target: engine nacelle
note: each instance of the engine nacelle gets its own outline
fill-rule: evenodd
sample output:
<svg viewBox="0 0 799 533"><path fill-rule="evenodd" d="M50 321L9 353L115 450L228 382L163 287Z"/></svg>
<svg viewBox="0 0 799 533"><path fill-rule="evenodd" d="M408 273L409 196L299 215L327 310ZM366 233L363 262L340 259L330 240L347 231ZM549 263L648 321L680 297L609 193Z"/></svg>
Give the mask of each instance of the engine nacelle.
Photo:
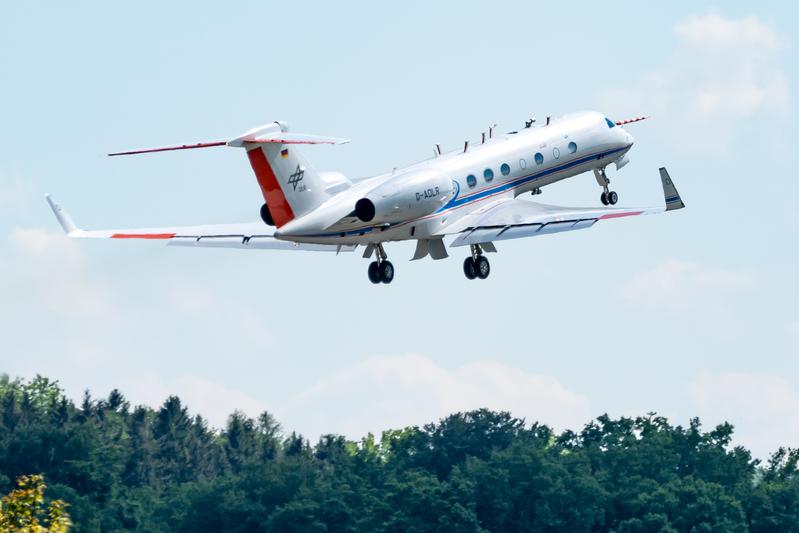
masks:
<svg viewBox="0 0 799 533"><path fill-rule="evenodd" d="M376 224L400 222L433 213L441 207L454 196L456 189L454 182L446 175L437 170L431 169L411 171L393 177L371 191L367 195L356 202L354 213L362 222L371 222Z"/></svg>

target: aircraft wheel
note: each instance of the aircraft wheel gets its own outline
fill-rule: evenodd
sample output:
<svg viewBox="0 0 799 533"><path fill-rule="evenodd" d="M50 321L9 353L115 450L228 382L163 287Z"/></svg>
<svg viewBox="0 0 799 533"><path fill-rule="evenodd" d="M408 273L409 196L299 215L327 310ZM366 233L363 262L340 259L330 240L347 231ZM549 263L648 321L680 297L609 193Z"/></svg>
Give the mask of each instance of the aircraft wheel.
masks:
<svg viewBox="0 0 799 533"><path fill-rule="evenodd" d="M368 276L370 281L374 284L378 284L381 280L381 276L378 264L376 261L370 263L368 270Z"/></svg>
<svg viewBox="0 0 799 533"><path fill-rule="evenodd" d="M391 283L394 278L394 273L395 273L393 265L390 261L385 260L380 263L379 268L379 277L382 282L386 284Z"/></svg>
<svg viewBox="0 0 799 533"><path fill-rule="evenodd" d="M474 259L472 257L468 257L464 260L463 267L464 273L467 279L471 280L475 279L477 275L475 265Z"/></svg>
<svg viewBox="0 0 799 533"><path fill-rule="evenodd" d="M602 192L601 195L601 200L602 204L606 206L609 205L608 193Z"/></svg>
<svg viewBox="0 0 799 533"><path fill-rule="evenodd" d="M476 276L481 279L485 279L489 276L490 272L490 264L488 260L485 256L479 255L475 261L475 268Z"/></svg>
<svg viewBox="0 0 799 533"><path fill-rule="evenodd" d="M610 192L607 196L607 200L611 205L615 205L618 201L618 196L616 192L614 191L610 191Z"/></svg>

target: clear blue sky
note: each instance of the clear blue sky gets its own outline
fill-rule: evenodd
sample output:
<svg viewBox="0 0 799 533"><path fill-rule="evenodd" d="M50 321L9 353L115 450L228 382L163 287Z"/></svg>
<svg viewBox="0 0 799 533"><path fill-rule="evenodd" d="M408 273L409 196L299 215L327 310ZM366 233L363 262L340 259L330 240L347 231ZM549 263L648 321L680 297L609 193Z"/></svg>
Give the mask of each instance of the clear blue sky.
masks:
<svg viewBox="0 0 799 533"><path fill-rule="evenodd" d="M93 3L21 2L0 7L0 370L14 376L48 375L77 397L86 386L99 396L118 386L134 401L155 405L174 392L218 426L233 408L274 411L286 426L314 438L322 431L344 432L351 437L401 424L424 423L450 411L486 405L565 428L578 426L601 413L633 415L656 411L683 423L696 414L713 424L728 418L739 429L739 440L762 455L780 445L799 445L799 322L796 89L795 51L799 10L789 2L676 2L649 6L640 2L598 3L328 3ZM462 250L453 249L450 261L409 263L412 244L388 246L398 274L393 285L374 287L366 280L366 262L357 253L337 257L301 253L174 249L147 242L67 242L42 198L49 191L87 228L256 221L262 199L244 154L232 148L109 160L107 151L226 138L275 119L288 120L294 131L350 137L351 145L307 149L315 166L361 177L429 157L434 143L453 148L496 122L504 132L517 128L529 117L594 108L616 119L651 113L654 119L629 127L636 139L629 166L610 175L623 205L655 205L663 200L656 168L667 166L689 208L664 216L615 221L585 232L500 243L489 281L469 284L461 275ZM600 189L590 175L548 188L537 200L564 205L597 205Z"/></svg>

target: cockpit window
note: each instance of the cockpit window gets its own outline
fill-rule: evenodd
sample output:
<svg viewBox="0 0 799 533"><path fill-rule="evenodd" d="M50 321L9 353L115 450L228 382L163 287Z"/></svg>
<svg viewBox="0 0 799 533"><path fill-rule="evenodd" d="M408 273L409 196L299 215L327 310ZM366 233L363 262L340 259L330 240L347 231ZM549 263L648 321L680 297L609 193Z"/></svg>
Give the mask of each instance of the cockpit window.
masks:
<svg viewBox="0 0 799 533"><path fill-rule="evenodd" d="M609 128L611 128L615 127L615 123L611 121L611 120L606 117L605 120Z"/></svg>

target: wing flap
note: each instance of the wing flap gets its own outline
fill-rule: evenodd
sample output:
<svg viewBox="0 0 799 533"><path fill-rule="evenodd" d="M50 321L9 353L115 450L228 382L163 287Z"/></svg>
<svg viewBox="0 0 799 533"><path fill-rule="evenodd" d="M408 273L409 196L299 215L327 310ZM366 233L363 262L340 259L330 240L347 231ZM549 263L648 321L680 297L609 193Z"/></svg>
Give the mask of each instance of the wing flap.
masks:
<svg viewBox="0 0 799 533"><path fill-rule="evenodd" d="M200 237L177 237L166 243L171 246L241 249L284 250L316 251L331 252L350 252L355 250L356 246L352 245L345 245L339 246L333 245L298 243L276 239L270 236L263 235L259 236L234 236L216 237L212 236Z"/></svg>

